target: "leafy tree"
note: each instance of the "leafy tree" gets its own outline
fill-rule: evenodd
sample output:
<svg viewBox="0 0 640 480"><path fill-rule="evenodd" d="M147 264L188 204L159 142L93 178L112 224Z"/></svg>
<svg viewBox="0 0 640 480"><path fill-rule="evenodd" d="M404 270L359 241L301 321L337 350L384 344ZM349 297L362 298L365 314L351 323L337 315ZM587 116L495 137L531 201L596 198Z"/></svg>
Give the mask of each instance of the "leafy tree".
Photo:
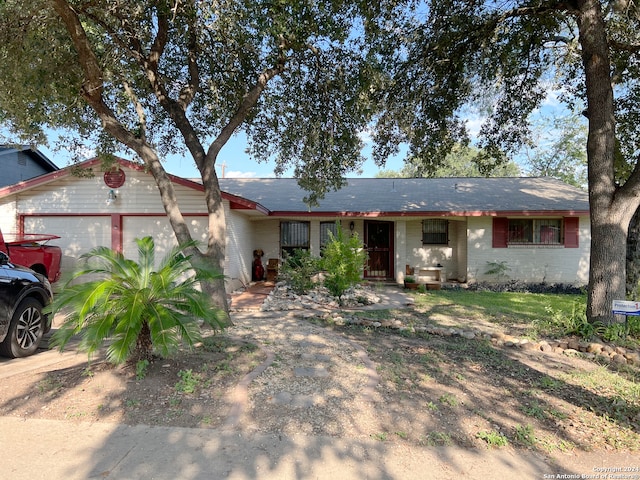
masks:
<svg viewBox="0 0 640 480"><path fill-rule="evenodd" d="M401 142L409 144L409 154L428 170L456 144L469 141L464 118L469 111L477 111L486 119L480 131L478 164L501 162L517 151L530 133L528 118L552 88L563 93L561 98L570 109L579 104L587 106L584 113L588 120L587 153L591 232L591 256L587 314L590 321L613 322L612 299L625 298L625 256L627 232L631 218L640 204L640 166L637 153L640 149L640 81L640 5L636 2L593 0L546 0L535 2L513 0L501 2L448 0L432 0L416 6L422 15L408 9L405 26L394 30L398 37L394 73L377 100L383 111L377 120L375 137L379 145L375 156L379 162L395 151ZM631 168L628 176L619 175L625 164Z"/></svg>
<svg viewBox="0 0 640 480"><path fill-rule="evenodd" d="M532 176L552 177L561 180L566 183L583 189L587 189L587 166L586 143L587 136L586 125L576 114L568 116L554 117L549 121L545 121L537 127L537 138L535 138L534 147L527 159L528 174Z"/></svg>
<svg viewBox="0 0 640 480"><path fill-rule="evenodd" d="M438 165L433 165L433 169L429 171L424 171L422 163L420 161L409 159L400 171L384 170L378 173L375 177L382 178L410 178L427 177L432 178L455 177L497 177L520 176L520 170L516 162L510 161L497 165L490 169L483 168L482 170L476 162L478 158L478 150L472 147L460 145L455 145L447 155L442 163Z"/></svg>
<svg viewBox="0 0 640 480"><path fill-rule="evenodd" d="M77 270L54 300L50 313L62 312L66 314L62 325L53 335L51 344L63 350L72 336L80 334L80 349L91 355L108 342L107 359L114 363L122 363L129 360L135 363L141 360L150 360L154 351L165 358L183 343L191 347L201 339L198 321L202 320L212 327L218 329L224 326L225 313L213 305L209 296L197 288L200 281L220 276L215 269L203 267L193 269L190 263L191 258L183 253L194 245L184 243L170 251L155 270L155 245L151 236L136 240L140 256L137 262L124 258L122 254L105 247L98 247L82 256L87 265ZM80 283L74 281L85 276L96 279Z"/></svg>
<svg viewBox="0 0 640 480"><path fill-rule="evenodd" d="M44 143L46 128L62 128L77 139L94 146L105 159L122 148L136 155L156 180L164 207L179 244L192 240L172 184L160 160L169 153L189 153L201 175L209 218L209 238L205 253L192 246L189 254L198 262L205 261L224 269L226 233L224 210L215 167L219 153L232 135L243 129L249 137L249 151L258 159L276 158L276 173L291 165L301 185L310 190L310 203L330 189L342 186L344 173L356 169L362 161L359 133L369 123L373 110L369 95L378 78L375 48L376 17L391 18L384 4L335 0L308 2L293 0L224 0L220 2L127 0L4 0L0 8L0 120L25 142ZM222 308L228 309L222 278L204 285Z"/></svg>

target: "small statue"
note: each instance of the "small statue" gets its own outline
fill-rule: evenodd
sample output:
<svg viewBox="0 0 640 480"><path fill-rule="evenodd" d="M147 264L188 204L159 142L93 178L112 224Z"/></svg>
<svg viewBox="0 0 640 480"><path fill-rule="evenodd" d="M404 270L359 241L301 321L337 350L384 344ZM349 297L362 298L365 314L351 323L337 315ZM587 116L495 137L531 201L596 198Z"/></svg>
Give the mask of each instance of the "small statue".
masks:
<svg viewBox="0 0 640 480"><path fill-rule="evenodd" d="M260 281L264 280L265 269L262 263L262 258L264 254L263 249L257 249L253 251L253 255L252 278L253 281Z"/></svg>

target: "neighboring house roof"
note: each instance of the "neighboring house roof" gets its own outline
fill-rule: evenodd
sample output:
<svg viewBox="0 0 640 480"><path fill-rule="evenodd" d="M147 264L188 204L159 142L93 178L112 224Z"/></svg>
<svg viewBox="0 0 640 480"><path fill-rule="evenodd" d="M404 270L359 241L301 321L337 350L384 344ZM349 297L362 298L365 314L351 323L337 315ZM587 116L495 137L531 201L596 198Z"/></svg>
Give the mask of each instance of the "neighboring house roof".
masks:
<svg viewBox="0 0 640 480"><path fill-rule="evenodd" d="M13 146L5 145L0 145L0 156L12 154L20 152L31 158L43 168L50 172L60 170L49 158L37 149L28 145Z"/></svg>
<svg viewBox="0 0 640 480"><path fill-rule="evenodd" d="M28 145L0 145L0 167L4 173L0 179L0 185L5 185L27 180L40 175L59 170L59 168L40 151Z"/></svg>
<svg viewBox="0 0 640 480"><path fill-rule="evenodd" d="M303 203L306 192L299 187L295 179L219 179L220 186L223 191L260 204L270 211L271 215L319 215L324 213L362 215L373 214L377 216L446 215L466 216L473 215L550 215L589 215L588 193L555 179L543 177L515 178L494 178L363 178L347 179L347 185L338 191L328 193L318 206L310 206Z"/></svg>

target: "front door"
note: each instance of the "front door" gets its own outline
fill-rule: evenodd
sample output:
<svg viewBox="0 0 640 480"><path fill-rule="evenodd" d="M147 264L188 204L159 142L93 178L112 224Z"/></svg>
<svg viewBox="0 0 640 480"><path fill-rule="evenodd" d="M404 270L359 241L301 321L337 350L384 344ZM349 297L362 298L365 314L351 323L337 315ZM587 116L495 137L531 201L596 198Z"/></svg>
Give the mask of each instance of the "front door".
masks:
<svg viewBox="0 0 640 480"><path fill-rule="evenodd" d="M364 225L365 233L365 239L368 255L368 267L365 272L365 277L369 278L386 279L393 278L393 222L375 221L365 221Z"/></svg>

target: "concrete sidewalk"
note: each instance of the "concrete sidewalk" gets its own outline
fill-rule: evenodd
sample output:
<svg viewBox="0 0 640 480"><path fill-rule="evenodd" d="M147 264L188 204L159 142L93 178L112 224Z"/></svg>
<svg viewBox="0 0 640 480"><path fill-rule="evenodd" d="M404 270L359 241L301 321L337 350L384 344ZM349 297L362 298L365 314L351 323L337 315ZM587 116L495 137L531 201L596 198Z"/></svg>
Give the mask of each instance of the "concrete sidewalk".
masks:
<svg viewBox="0 0 640 480"><path fill-rule="evenodd" d="M514 452L510 450L478 450L449 447L427 448L399 446L383 442L300 436L293 438L277 435L255 435L215 429L194 429L120 425L100 423L80 423L0 417L0 449L3 456L0 477L14 480L147 479L186 480L199 479L262 479L266 480L315 479L339 480L362 479L382 480L393 479L509 479L588 478L604 469L640 467L637 455L625 454L597 454L563 455L553 461L529 452Z"/></svg>

